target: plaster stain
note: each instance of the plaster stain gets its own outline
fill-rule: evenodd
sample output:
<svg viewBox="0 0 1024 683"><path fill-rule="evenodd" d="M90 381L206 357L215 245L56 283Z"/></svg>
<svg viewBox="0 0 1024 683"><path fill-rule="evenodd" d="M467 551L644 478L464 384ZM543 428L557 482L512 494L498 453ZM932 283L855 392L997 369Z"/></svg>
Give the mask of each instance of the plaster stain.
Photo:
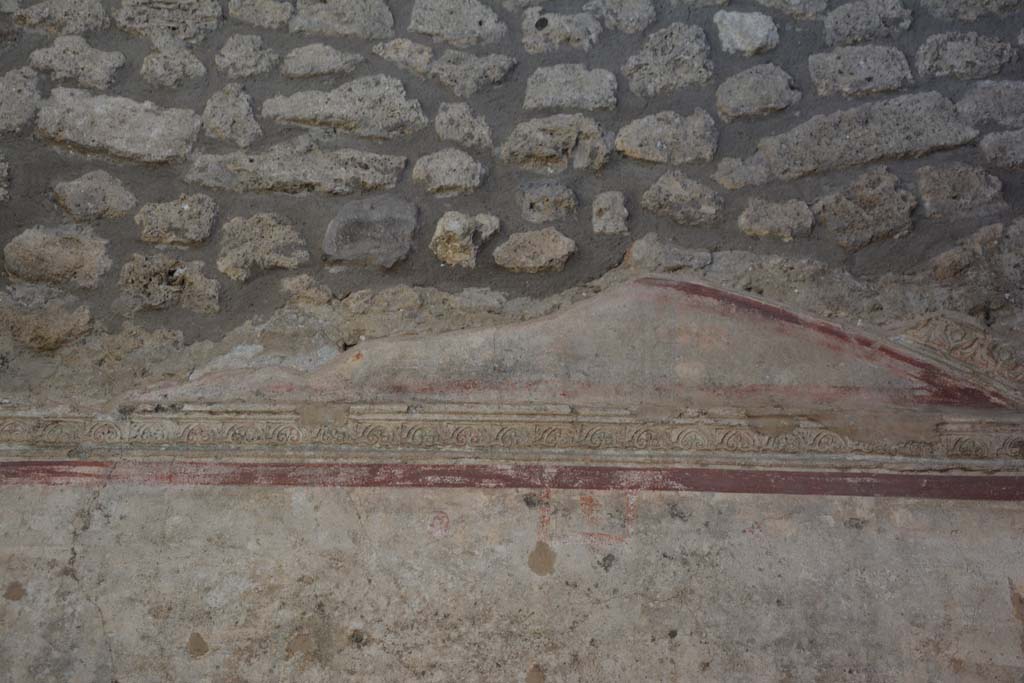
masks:
<svg viewBox="0 0 1024 683"><path fill-rule="evenodd" d="M553 574L556 557L555 551L546 543L542 541L538 541L528 557L528 566L534 573L540 576L545 576ZM542 678L537 680L544 680Z"/></svg>
<svg viewBox="0 0 1024 683"><path fill-rule="evenodd" d="M186 644L186 650L191 657L196 658L200 658L209 652L209 646L201 635L197 632L192 632Z"/></svg>

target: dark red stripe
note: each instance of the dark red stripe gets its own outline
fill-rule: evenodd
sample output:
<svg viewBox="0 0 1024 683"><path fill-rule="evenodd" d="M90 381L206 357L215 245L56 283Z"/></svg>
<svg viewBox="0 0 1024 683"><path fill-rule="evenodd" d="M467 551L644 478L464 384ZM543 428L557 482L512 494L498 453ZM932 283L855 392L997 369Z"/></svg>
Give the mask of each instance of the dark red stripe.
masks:
<svg viewBox="0 0 1024 683"><path fill-rule="evenodd" d="M649 468L545 465L375 464L185 462L153 461L93 462L75 461L0 461L0 485L55 485L121 483L157 486L241 486L495 488L599 490L697 491L738 493L930 498L976 500L1024 500L1024 475L961 475L745 470L688 468Z"/></svg>

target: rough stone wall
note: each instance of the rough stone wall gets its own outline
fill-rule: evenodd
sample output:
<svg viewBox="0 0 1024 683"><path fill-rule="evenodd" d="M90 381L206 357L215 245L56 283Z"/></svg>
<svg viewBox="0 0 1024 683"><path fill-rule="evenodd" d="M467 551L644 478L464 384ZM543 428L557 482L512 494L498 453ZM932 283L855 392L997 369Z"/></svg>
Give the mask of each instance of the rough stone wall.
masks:
<svg viewBox="0 0 1024 683"><path fill-rule="evenodd" d="M0 0L0 367L10 391L67 391L86 372L98 379L82 391L113 394L114 377L173 376L231 348L286 355L311 364L369 336L455 328L539 315L638 270L676 270L824 314L896 329L929 313L954 318L1018 345L1024 326L1024 66L1024 4L1019 0L757 0L595 0L584 2L497 0Z"/></svg>

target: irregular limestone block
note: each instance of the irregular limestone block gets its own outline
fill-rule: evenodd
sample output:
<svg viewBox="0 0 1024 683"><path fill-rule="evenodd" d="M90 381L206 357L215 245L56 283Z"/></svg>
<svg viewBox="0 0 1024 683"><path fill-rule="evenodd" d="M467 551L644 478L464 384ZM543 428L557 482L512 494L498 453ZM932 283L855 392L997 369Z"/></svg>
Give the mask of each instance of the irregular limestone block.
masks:
<svg viewBox="0 0 1024 683"><path fill-rule="evenodd" d="M486 174L486 168L466 152L453 148L449 148L422 157L416 161L412 173L413 180L424 184L427 190L441 197L446 197L470 193L481 185Z"/></svg>
<svg viewBox="0 0 1024 683"><path fill-rule="evenodd" d="M917 51L916 58L917 69L921 76L936 78L941 77L951 77L965 79L980 78L997 74L1016 54L1016 50L1010 44L972 32L964 33L946 33L929 36Z"/></svg>
<svg viewBox="0 0 1024 683"><path fill-rule="evenodd" d="M778 29L771 17L759 12L735 12L721 10L715 13L713 20L717 28L722 49L724 52L750 56L773 49L778 45L779 39Z"/></svg>
<svg viewBox="0 0 1024 683"><path fill-rule="evenodd" d="M569 257L576 251L576 243L552 227L539 230L515 233L494 250L494 262L500 267L511 271L532 273L562 270Z"/></svg>
<svg viewBox="0 0 1024 683"><path fill-rule="evenodd" d="M911 214L918 202L913 194L899 187L900 179L881 166L865 172L841 191L825 196L814 204L813 210L817 223L833 234L838 244L848 251L856 251L874 242L909 232L913 226Z"/></svg>
<svg viewBox="0 0 1024 683"><path fill-rule="evenodd" d="M328 226L323 243L323 252L328 260L352 265L388 269L407 257L412 248L413 239L417 226L417 210L415 205L392 195L381 195L370 198L347 202L342 206Z"/></svg>
<svg viewBox="0 0 1024 683"><path fill-rule="evenodd" d="M19 234L4 247L4 264L8 273L21 280L59 285L71 284L84 288L95 288L103 274L110 268L111 262L107 254L107 241L96 236L90 227L68 225L55 228L32 227Z"/></svg>
<svg viewBox="0 0 1024 683"><path fill-rule="evenodd" d="M489 214L479 214L472 216L454 211L446 211L438 222L429 246L431 250L439 260L448 265L470 268L475 268L477 255L481 246L500 230L500 222L496 216Z"/></svg>
<svg viewBox="0 0 1024 683"><path fill-rule="evenodd" d="M605 165L612 147L604 131L594 120L579 114L559 114L549 117L529 120L516 126L500 149L500 157L507 162L531 170L552 172L563 171L569 168L598 170Z"/></svg>
<svg viewBox="0 0 1024 683"><path fill-rule="evenodd" d="M602 30L601 26L597 19L589 13L561 14L545 12L539 7L531 7L524 12L522 23L523 44L526 51L532 54L542 53L564 48L588 50L597 42Z"/></svg>
<svg viewBox="0 0 1024 683"><path fill-rule="evenodd" d="M703 31L700 27L675 22L668 27L650 34L645 41L641 50L627 59L622 71L629 81L629 87L635 94L645 97L650 97L689 85L698 85L708 82L712 76L713 65L709 58L710 49Z"/></svg>
<svg viewBox="0 0 1024 683"><path fill-rule="evenodd" d="M26 67L9 71L0 78L0 133L7 133L16 132L31 122L35 117L41 102L41 96L38 89L38 76L33 69Z"/></svg>
<svg viewBox="0 0 1024 683"><path fill-rule="evenodd" d="M122 0L120 8L114 15L115 22L122 30L146 37L151 37L170 34L181 40L189 42L197 42L218 28L222 15L222 9L218 0Z"/></svg>
<svg viewBox="0 0 1024 683"><path fill-rule="evenodd" d="M228 11L231 18L263 28L272 29L278 29L286 27L293 11L293 2L282 0L229 0Z"/></svg>
<svg viewBox="0 0 1024 683"><path fill-rule="evenodd" d="M332 127L362 137L388 139L408 135L424 127L428 123L418 100L407 98L405 89L400 80L384 75L374 75L348 82L331 91L304 91L288 96L273 97L263 102L262 117L295 124Z"/></svg>
<svg viewBox="0 0 1024 683"><path fill-rule="evenodd" d="M617 30L627 33L639 33L645 30L656 18L656 9L653 0L592 0L583 6L584 11L591 13L603 21L608 29Z"/></svg>
<svg viewBox="0 0 1024 683"><path fill-rule="evenodd" d="M393 34L394 20L385 0L297 0L295 13L289 23L289 31L326 35L353 36L368 40L391 38Z"/></svg>
<svg viewBox="0 0 1024 683"><path fill-rule="evenodd" d="M642 195L641 207L655 214L668 217L680 224L695 226L712 224L716 219L723 207L723 200L714 190L698 182L688 178L678 171L668 171Z"/></svg>
<svg viewBox="0 0 1024 683"><path fill-rule="evenodd" d="M326 305L334 298L333 293L329 287L317 283L315 279L309 274L304 274L282 279L281 289L290 296L291 301L298 304L321 305Z"/></svg>
<svg viewBox="0 0 1024 683"><path fill-rule="evenodd" d="M192 111L181 109L163 109L150 102L137 102L124 97L96 96L81 90L56 87L42 106L36 121L39 135L53 142L132 161L159 163L181 158L190 153L201 123L200 118Z"/></svg>
<svg viewBox="0 0 1024 683"><path fill-rule="evenodd" d="M758 198L752 198L738 220L738 226L743 233L750 237L779 239L785 242L791 241L795 238L809 236L813 228L814 220L812 212L806 203L798 200L791 200L780 202L771 202Z"/></svg>
<svg viewBox="0 0 1024 683"><path fill-rule="evenodd" d="M903 6L900 0L856 0L839 6L829 12L824 21L825 39L827 45L850 45L867 42L891 40L910 29L912 21L912 12Z"/></svg>
<svg viewBox="0 0 1024 683"><path fill-rule="evenodd" d="M213 188L241 192L273 191L291 193L301 193L313 191L334 194L348 194L394 187L405 165L405 157L383 155L350 149L322 150L305 141L299 141L274 145L269 151L258 154L243 152L221 155L201 154L196 156L186 177L187 181Z"/></svg>
<svg viewBox="0 0 1024 683"><path fill-rule="evenodd" d="M214 279L204 276L201 272L204 266L203 261L184 262L168 254L146 255L136 253L123 265L119 279L121 296L114 306L123 313L130 314L140 310L161 310L177 305L201 313L214 313L219 311L219 283Z"/></svg>
<svg viewBox="0 0 1024 683"><path fill-rule="evenodd" d="M199 244L207 240L212 232L217 214L217 206L213 198L203 194L182 195L174 201L147 204L141 207L133 220L141 229L141 240L151 243L186 246Z"/></svg>
<svg viewBox="0 0 1024 683"><path fill-rule="evenodd" d="M99 89L106 89L113 83L115 72L125 64L125 56L119 52L106 52L93 48L80 36L58 36L50 47L33 51L29 58L30 65L37 70L51 73L53 80L74 80L84 86Z"/></svg>
<svg viewBox="0 0 1024 683"><path fill-rule="evenodd" d="M396 38L392 40L376 44L372 49L374 54L403 68L419 75L426 75L434 58L432 49L428 46L419 44L404 38Z"/></svg>
<svg viewBox="0 0 1024 683"><path fill-rule="evenodd" d="M492 54L479 56L456 50L447 50L429 65L429 76L451 90L459 97L469 97L485 88L502 82L516 65L516 60L504 54Z"/></svg>
<svg viewBox="0 0 1024 683"><path fill-rule="evenodd" d="M618 234L628 234L627 220L629 215L626 205L625 195L618 191L607 191L597 195L594 199L592 205L592 228L595 234L613 235Z"/></svg>
<svg viewBox="0 0 1024 683"><path fill-rule="evenodd" d="M980 168L956 162L937 166L930 165L919 168L915 174L925 216L932 218L948 218L989 215L1005 210L1008 204L1003 200L1002 181Z"/></svg>
<svg viewBox="0 0 1024 683"><path fill-rule="evenodd" d="M220 249L216 268L232 279L246 282L255 271L277 268L293 269L308 262L310 257L303 239L295 228L281 217L271 213L260 213L247 218L234 218L223 225L221 229Z"/></svg>
<svg viewBox="0 0 1024 683"><path fill-rule="evenodd" d="M185 47L183 42L166 38L156 39L156 50L145 56L140 72L143 79L152 84L170 88L177 87L185 82L202 79L206 75L207 71L203 63Z"/></svg>
<svg viewBox="0 0 1024 683"><path fill-rule="evenodd" d="M698 108L692 115L685 117L674 111L665 111L633 121L620 129L615 141L615 149L628 157L658 163L667 163L675 165L696 161L707 161L713 158L717 148L718 136L714 121L708 113Z"/></svg>
<svg viewBox="0 0 1024 683"><path fill-rule="evenodd" d="M757 4L770 9L781 11L794 17L800 19L815 19L823 13L827 7L827 0L756 0Z"/></svg>
<svg viewBox="0 0 1024 683"><path fill-rule="evenodd" d="M961 117L973 125L977 125L990 122L1007 127L1024 126L1024 81L1014 80L1005 81L982 81L972 85L956 104L957 110Z"/></svg>
<svg viewBox="0 0 1024 683"><path fill-rule="evenodd" d="M87 334L92 328L92 317L88 306L79 305L77 298L50 286L20 283L0 292L0 329L7 331L19 343L39 351L53 351Z"/></svg>
<svg viewBox="0 0 1024 683"><path fill-rule="evenodd" d="M266 73L273 69L278 62L279 56L271 50L264 49L262 38L257 35L232 35L227 40L222 48L215 57L215 62L218 68L230 78L244 78Z"/></svg>
<svg viewBox="0 0 1024 683"><path fill-rule="evenodd" d="M605 109L614 109L617 103L616 92L617 85L615 77L611 72L601 69L589 70L581 64L563 64L547 67L539 67L528 79L523 109L530 110L549 108L562 108L592 110Z"/></svg>
<svg viewBox="0 0 1024 683"><path fill-rule="evenodd" d="M897 90L913 83L909 65L904 55L897 48L869 45L837 48L831 52L810 55L808 59L809 72L818 94L824 96L839 94L854 96Z"/></svg>
<svg viewBox="0 0 1024 683"><path fill-rule="evenodd" d="M572 189L556 181L546 180L527 182L521 186L519 192L520 208L524 219L532 223L541 223L550 222L565 218L575 213L578 203L577 198Z"/></svg>
<svg viewBox="0 0 1024 683"><path fill-rule="evenodd" d="M623 265L628 268L657 272L671 272L685 269L698 271L712 264L712 255L709 251L687 249L661 238L655 233L650 233L632 244L624 257Z"/></svg>
<svg viewBox="0 0 1024 683"><path fill-rule="evenodd" d="M473 112L466 103L442 103L434 120L435 130L439 138L446 141L451 141L466 147L488 149L492 147L491 130L484 117Z"/></svg>
<svg viewBox="0 0 1024 683"><path fill-rule="evenodd" d="M291 50L285 57L281 67L281 73L288 78L303 78L327 75L344 75L352 72L365 60L361 55L350 52L342 52L322 43L316 43Z"/></svg>
<svg viewBox="0 0 1024 683"><path fill-rule="evenodd" d="M728 78L718 87L716 94L716 105L719 113L727 123L738 118L761 116L783 110L800 101L802 94L794 85L792 77L781 68L773 64L765 64L752 67Z"/></svg>
<svg viewBox="0 0 1024 683"><path fill-rule="evenodd" d="M252 100L240 84L230 83L210 97L204 109L202 120L207 136L218 139L232 142L240 147L247 147L263 134L253 112Z"/></svg>
<svg viewBox="0 0 1024 683"><path fill-rule="evenodd" d="M17 25L31 29L42 30L52 33L70 35L102 30L109 25L109 19L100 0L44 0L18 10L14 14L14 20Z"/></svg>
<svg viewBox="0 0 1024 683"><path fill-rule="evenodd" d="M103 170L96 170L88 173L74 180L56 183L54 187L54 200L72 217L78 221L89 221L124 216L132 210L137 202L135 197L123 182Z"/></svg>
<svg viewBox="0 0 1024 683"><path fill-rule="evenodd" d="M974 21L983 16L990 15L1003 15L1021 9L1024 5L1024 1L1020 0L922 0L922 5L932 15L943 19L967 21Z"/></svg>
<svg viewBox="0 0 1024 683"><path fill-rule="evenodd" d="M1024 169L1024 129L1011 131L987 134L980 140L979 147L983 157L988 163L996 167L1012 169Z"/></svg>
<svg viewBox="0 0 1024 683"><path fill-rule="evenodd" d="M507 32L507 25L500 20L495 12L478 0L414 0L409 27L411 32L427 35L437 40L442 40L458 47L469 47L480 44L490 44L500 41Z"/></svg>

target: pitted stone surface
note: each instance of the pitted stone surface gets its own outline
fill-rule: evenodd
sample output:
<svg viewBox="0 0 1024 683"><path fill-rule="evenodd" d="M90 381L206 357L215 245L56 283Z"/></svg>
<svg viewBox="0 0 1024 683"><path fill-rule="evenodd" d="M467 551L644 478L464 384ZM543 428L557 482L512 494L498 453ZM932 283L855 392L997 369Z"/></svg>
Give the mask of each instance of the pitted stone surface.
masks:
<svg viewBox="0 0 1024 683"><path fill-rule="evenodd" d="M756 0L757 4L770 9L780 11L799 19L816 19L826 10L828 3L824 0Z"/></svg>
<svg viewBox="0 0 1024 683"><path fill-rule="evenodd" d="M1024 168L1024 129L988 134L979 141L979 150L986 161L990 164L999 168L1020 170Z"/></svg>
<svg viewBox="0 0 1024 683"><path fill-rule="evenodd" d="M479 214L471 216L454 211L449 211L444 213L437 223L435 231L430 243L430 249L440 261L448 265L470 268L475 268L478 251L482 245L499 232L501 223L496 216L489 214Z"/></svg>
<svg viewBox="0 0 1024 683"><path fill-rule="evenodd" d="M247 147L262 136L262 131L254 115L252 99L240 84L232 83L210 96L203 113L203 125L207 135L214 138L232 142L241 147Z"/></svg>
<svg viewBox="0 0 1024 683"><path fill-rule="evenodd" d="M29 58L30 65L38 71L49 72L54 80L73 80L84 86L99 89L106 89L113 83L115 72L125 64L125 56L119 52L106 52L92 48L81 36L58 36L51 46L34 51Z"/></svg>
<svg viewBox="0 0 1024 683"><path fill-rule="evenodd" d="M839 6L829 12L824 20L824 30L825 40L828 45L848 45L896 38L900 34L907 31L912 23L912 12L904 6L900 0L856 0Z"/></svg>
<svg viewBox="0 0 1024 683"><path fill-rule="evenodd" d="M653 0L592 0L582 7L586 11L603 20L605 25L608 29L621 31L625 33L638 33L643 31L655 20L657 13Z"/></svg>
<svg viewBox="0 0 1024 683"><path fill-rule="evenodd" d="M547 13L541 7L531 7L524 12L522 22L523 46L528 53L536 54L567 48L588 51L598 40L602 32L602 27L596 18L590 13L568 14Z"/></svg>
<svg viewBox="0 0 1024 683"><path fill-rule="evenodd" d="M568 168L598 170L606 164L611 150L611 142L605 132L593 119L577 114L559 114L550 117L535 119L517 125L500 149L501 158L507 162L530 170L541 171L562 171Z"/></svg>
<svg viewBox="0 0 1024 683"><path fill-rule="evenodd" d="M771 17L759 12L734 12L725 10L716 12L713 19L718 31L719 40L723 51L730 53L737 53L749 56L770 50L776 47L779 41L778 29Z"/></svg>
<svg viewBox="0 0 1024 683"><path fill-rule="evenodd" d="M430 77L452 90L458 97L469 97L489 87L501 83L517 64L514 58L501 54L490 54L480 56L457 50L447 50L430 63L428 71Z"/></svg>
<svg viewBox="0 0 1024 683"><path fill-rule="evenodd" d="M391 195L381 195L376 197L346 202L339 210L328 226L324 237L323 250L328 260L350 265L388 269L406 258L411 250L413 237L417 227L417 210L415 205Z"/></svg>
<svg viewBox="0 0 1024 683"><path fill-rule="evenodd" d="M167 37L161 37L154 40L156 49L144 58L140 71L142 78L149 83L169 88L174 88L186 82L200 79L206 76L207 70L204 64L195 55L190 52L183 42Z"/></svg>
<svg viewBox="0 0 1024 683"><path fill-rule="evenodd" d="M911 215L918 203L913 194L900 188L900 179L882 167L866 171L841 191L824 197L814 204L813 209L817 223L833 234L838 244L848 251L856 251L874 242L909 232L913 226Z"/></svg>
<svg viewBox="0 0 1024 683"><path fill-rule="evenodd" d="M770 63L752 67L728 78L718 87L716 94L716 104L719 113L726 122L739 118L762 116L783 110L800 101L802 94L795 86L792 78L784 69Z"/></svg>
<svg viewBox="0 0 1024 683"><path fill-rule="evenodd" d="M182 245L193 245L201 243L208 239L212 232L217 215L217 206L213 198L204 194L183 195L173 201L143 205L134 219L141 231L141 239L146 242L159 244Z"/></svg>
<svg viewBox="0 0 1024 683"><path fill-rule="evenodd" d="M1022 0L923 0L922 5L934 16L949 20L958 20L971 22L988 15L1003 15L1022 9Z"/></svg>
<svg viewBox="0 0 1024 683"><path fill-rule="evenodd" d="M38 74L32 69L27 67L10 71L0 77L0 133L16 132L26 126L34 119L42 99L38 87Z"/></svg>
<svg viewBox="0 0 1024 683"><path fill-rule="evenodd" d="M780 202L771 202L758 198L752 198L738 219L738 226L742 232L748 236L758 238L773 238L788 242L796 238L809 236L813 228L814 217L806 203L799 200L791 200Z"/></svg>
<svg viewBox="0 0 1024 683"><path fill-rule="evenodd" d="M895 48L875 46L838 47L833 52L813 54L808 59L809 72L819 95L825 96L838 93L849 96L857 96L898 90L914 82L909 65L903 53Z"/></svg>
<svg viewBox="0 0 1024 683"><path fill-rule="evenodd" d="M221 50L215 57L215 62L218 68L230 78L236 79L249 77L267 73L276 66L279 56L271 50L264 49L262 37L255 35L232 35L225 43Z"/></svg>
<svg viewBox="0 0 1024 683"><path fill-rule="evenodd" d="M464 103L442 103L434 120L436 133L441 140L450 141L471 148L487 149L492 146L491 129L484 117L473 112L471 108Z"/></svg>
<svg viewBox="0 0 1024 683"><path fill-rule="evenodd" d="M289 31L319 35L353 36L365 39L384 39L392 37L394 30L394 18L385 0L296 0L295 12L289 23Z"/></svg>
<svg viewBox="0 0 1024 683"><path fill-rule="evenodd" d="M170 34L181 40L196 42L203 40L205 35L217 29L224 13L218 0L122 0L120 7L114 14L114 20L122 30L146 37L151 37Z"/></svg>
<svg viewBox="0 0 1024 683"><path fill-rule="evenodd" d="M519 195L522 217L527 221L533 223L541 223L552 222L568 217L576 211L578 204L577 197L571 188L555 181L542 180L544 181L530 181L522 185L519 190Z"/></svg>
<svg viewBox="0 0 1024 683"><path fill-rule="evenodd" d="M624 193L617 191L608 191L600 194L595 197L592 204L592 229L596 234L611 235L628 234L627 221L629 214Z"/></svg>
<svg viewBox="0 0 1024 683"><path fill-rule="evenodd" d="M710 265L714 259L709 251L685 249L676 244L662 239L655 233L651 233L632 243L624 258L624 267L633 268L643 271L664 272L678 271L682 269L698 271Z"/></svg>
<svg viewBox="0 0 1024 683"><path fill-rule="evenodd" d="M615 108L617 103L616 91L617 85L615 77L611 72L601 69L588 70L583 64L563 64L547 67L539 67L528 78L525 98L523 106L525 110L554 109L609 110Z"/></svg>
<svg viewBox="0 0 1024 683"><path fill-rule="evenodd" d="M958 163L942 166L925 166L917 170L916 175L917 185L925 215L934 218L952 218L975 215L990 215L1005 210L1007 206L1003 199L1002 182L995 176L978 167Z"/></svg>
<svg viewBox="0 0 1024 683"><path fill-rule="evenodd" d="M108 241L97 236L91 227L69 225L55 228L36 227L27 229L5 245L3 251L5 270L14 277L25 281L58 285L69 284L84 288L96 288L101 276L112 266L107 249Z"/></svg>
<svg viewBox="0 0 1024 683"><path fill-rule="evenodd" d="M973 84L957 102L957 112L972 125L991 123L1006 127L1024 126L1024 81L1002 80L1004 81L983 81Z"/></svg>
<svg viewBox="0 0 1024 683"><path fill-rule="evenodd" d="M89 221L118 217L128 214L136 205L136 198L121 180L102 170L95 170L75 179L54 184L54 199L75 221Z"/></svg>
<svg viewBox="0 0 1024 683"><path fill-rule="evenodd" d="M0 291L0 327L7 330L15 341L37 351L53 351L68 343L84 336L90 332L94 324L90 309L84 305L80 305L76 297L69 295L54 287L20 283Z"/></svg>
<svg viewBox="0 0 1024 683"><path fill-rule="evenodd" d="M168 254L146 255L136 253L125 263L120 272L119 285L123 293L121 299L115 304L126 316L141 310L158 310L177 305L196 312L209 314L219 312L219 282L202 274L204 264L200 261L186 262Z"/></svg>
<svg viewBox="0 0 1024 683"><path fill-rule="evenodd" d="M554 228L546 228L539 230L515 233L494 250L494 262L500 267L514 272L531 273L562 270L568 260L576 250L576 243Z"/></svg>
<svg viewBox="0 0 1024 683"><path fill-rule="evenodd" d="M710 161L717 150L718 135L714 121L708 113L698 108L692 115L685 117L674 111L661 112L632 122L620 129L615 141L615 149L627 157L647 161L677 165L695 161Z"/></svg>
<svg viewBox="0 0 1024 683"><path fill-rule="evenodd" d="M950 77L964 79L981 78L998 74L1004 65L1015 57L1015 49L1010 44L972 32L959 33L955 32L932 35L926 40L917 51L916 64L919 74L933 78Z"/></svg>
<svg viewBox="0 0 1024 683"><path fill-rule="evenodd" d="M286 55L281 66L282 74L290 78L303 78L327 75L344 75L352 72L365 60L361 55L349 52L341 52L321 42L293 49Z"/></svg>
<svg viewBox="0 0 1024 683"><path fill-rule="evenodd" d="M294 226L280 216L269 213L260 213L247 218L233 218L222 226L220 232L220 248L216 268L233 280L246 281L257 271L272 269L294 269L308 262L310 257L303 239Z"/></svg>
<svg viewBox="0 0 1024 683"><path fill-rule="evenodd" d="M100 0L43 0L14 11L14 20L17 25L58 34L72 35L101 30L109 26L109 19Z"/></svg>
<svg viewBox="0 0 1024 683"><path fill-rule="evenodd" d="M623 68L623 73L628 79L630 88L635 94L645 97L650 97L686 86L703 84L710 80L714 68L708 56L710 51L704 31L699 27L680 23L676 23L649 35L640 51L629 58Z"/></svg>
<svg viewBox="0 0 1024 683"><path fill-rule="evenodd" d="M496 13L479 0L414 0L409 27L410 32L424 34L433 38L447 42L457 47L469 47L480 44L490 44L500 41L507 33L507 26L501 21Z"/></svg>
<svg viewBox="0 0 1024 683"><path fill-rule="evenodd" d="M670 171L665 174L643 194L642 205L644 209L669 218L682 225L693 226L705 225L713 223L722 209L724 204L722 197L709 187L687 177L678 171Z"/></svg>
<svg viewBox="0 0 1024 683"><path fill-rule="evenodd" d="M230 18L262 28L271 29L280 29L286 27L294 9L293 4L290 0L228 0L228 14Z"/></svg>

